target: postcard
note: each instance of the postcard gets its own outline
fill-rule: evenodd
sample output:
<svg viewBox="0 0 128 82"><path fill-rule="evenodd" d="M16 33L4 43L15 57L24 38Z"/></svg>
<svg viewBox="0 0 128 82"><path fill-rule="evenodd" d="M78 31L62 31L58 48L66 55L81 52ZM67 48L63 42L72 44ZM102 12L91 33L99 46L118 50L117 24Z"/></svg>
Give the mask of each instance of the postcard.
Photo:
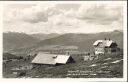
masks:
<svg viewBox="0 0 128 82"><path fill-rule="evenodd" d="M123 82L127 80L127 18L127 6L126 1L82 1L32 1L34 2L28 1L12 1L10 2L1 2L1 34L1 59L2 57L1 66L1 79L6 80L17 80L24 81L22 80L29 81L59 81L57 82L65 81L90 82L88 81L95 82L116 82L118 81Z"/></svg>

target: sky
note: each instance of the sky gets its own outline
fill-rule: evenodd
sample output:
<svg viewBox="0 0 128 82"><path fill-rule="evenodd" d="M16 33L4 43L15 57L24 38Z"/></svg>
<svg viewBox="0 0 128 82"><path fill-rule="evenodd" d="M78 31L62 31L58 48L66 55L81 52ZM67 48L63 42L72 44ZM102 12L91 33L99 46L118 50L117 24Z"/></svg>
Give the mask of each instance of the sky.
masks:
<svg viewBox="0 0 128 82"><path fill-rule="evenodd" d="M94 33L111 31L116 30L123 30L123 6L118 4L97 4L78 4L80 3L68 4L64 3L62 4L6 4L4 5L3 18L3 31L6 32L10 32L8 31L15 32L21 32L29 34L40 33L47 33L45 34L54 33Z"/></svg>

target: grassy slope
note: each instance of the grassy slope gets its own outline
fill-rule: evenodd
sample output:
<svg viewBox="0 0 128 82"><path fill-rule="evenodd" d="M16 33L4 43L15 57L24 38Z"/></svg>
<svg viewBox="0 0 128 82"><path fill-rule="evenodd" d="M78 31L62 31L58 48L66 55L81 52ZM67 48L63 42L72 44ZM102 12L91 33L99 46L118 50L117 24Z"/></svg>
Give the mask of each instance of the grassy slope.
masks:
<svg viewBox="0 0 128 82"><path fill-rule="evenodd" d="M116 56L104 56L99 59L100 60L88 61L86 62L82 60L76 61L76 63L64 65L55 67L48 67L44 68L44 66L38 67L40 68L33 69L34 73L32 72L30 73L33 73L29 75L31 75L42 77L67 77L67 75L69 70L70 71L76 71L78 70L87 72L86 74L88 75L76 75L72 76L74 75L68 76L68 77L77 78L99 78L103 77L107 78L110 77L108 78L113 77L122 77L122 72L123 74L122 67L122 62L123 64L122 60L120 63L113 64L110 62L114 62L113 61L122 59L122 56L114 57ZM97 66L93 67L88 67L93 64L97 64ZM112 58L112 59L108 61L107 61L103 59L107 59L108 58ZM103 65L103 61L104 63L108 63L108 65ZM102 68L102 67L106 66L107 66L106 68ZM97 73L100 71L102 71L102 73ZM98 74L96 75L90 75L92 74ZM109 73L106 72L108 71Z"/></svg>
<svg viewBox="0 0 128 82"><path fill-rule="evenodd" d="M36 67L31 70L26 71L26 76L24 77L30 77L37 78L35 77L42 78L64 78L68 77L73 78L109 78L118 77L116 78L122 77L123 73L123 61L121 61L117 63L111 63L114 61L123 59L123 55L108 55L108 54L104 56L99 56L101 57L97 60L89 61L83 61L81 58L81 56L76 56L77 58L76 63L71 63L64 65L54 66L40 65L34 66ZM11 75L10 69L8 68L11 68L15 66L22 65L29 65L31 64L30 61L25 61L21 60L21 61L18 62L20 63L14 62L10 62L6 64L6 70L4 70L4 77L8 77L5 75ZM67 71L77 71L77 70L81 71L85 71L87 75L74 75L66 76L70 73ZM97 66L89 67L94 64L98 65ZM109 58L112 58L108 60L105 60ZM97 74L95 75L92 74ZM12 76L7 76L10 77ZM106 63L108 64L105 64Z"/></svg>

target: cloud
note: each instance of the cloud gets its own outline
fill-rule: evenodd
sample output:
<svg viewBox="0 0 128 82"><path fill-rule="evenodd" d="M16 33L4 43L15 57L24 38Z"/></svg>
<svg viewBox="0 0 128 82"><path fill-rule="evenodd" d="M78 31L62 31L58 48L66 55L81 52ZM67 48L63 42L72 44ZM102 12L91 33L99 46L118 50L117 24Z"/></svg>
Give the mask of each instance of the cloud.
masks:
<svg viewBox="0 0 128 82"><path fill-rule="evenodd" d="M49 21L48 20L48 15L45 10L39 10L33 9L29 10L31 9L26 9L23 14L22 19L23 21L31 23L45 22Z"/></svg>
<svg viewBox="0 0 128 82"><path fill-rule="evenodd" d="M18 7L18 4L16 8L12 7L14 6L13 4L11 9L10 7L8 10L9 14L8 12L5 16L5 18L6 16L5 21L9 21L7 22L12 21L22 21L30 23L46 22L48 21L48 11L49 7L52 7L52 4L51 6L47 5L43 6L45 5L41 6L43 5L32 5L31 7L21 8L21 3ZM11 7L11 5L8 6Z"/></svg>
<svg viewBox="0 0 128 82"><path fill-rule="evenodd" d="M121 17L121 12L122 14L121 9L121 8L116 6L108 5L94 5L92 6L88 5L90 6L84 5L83 4L79 10L77 18L81 19L79 20L84 20L90 23L101 24L110 24L115 21L119 20Z"/></svg>
<svg viewBox="0 0 128 82"><path fill-rule="evenodd" d="M4 9L4 31L12 31L30 33L71 33L90 33L99 32L110 31L118 29L122 29L123 27L122 23L123 23L122 11L122 7L117 5L113 6L114 5L105 5L107 4L102 5L82 4L59 4L41 4L25 5L25 6L21 4L19 5L15 5L15 7L13 3L13 8L10 4L7 8ZM25 7L22 7L23 6Z"/></svg>
<svg viewBox="0 0 128 82"><path fill-rule="evenodd" d="M8 9L9 13L7 13L5 17L6 17L5 20L5 21L9 21L7 22L12 21L17 21L15 20L20 21L22 21L30 23L33 23L46 22L48 21L48 17L49 18L52 16L61 14L65 12L63 9L57 7L59 7L59 6L65 8L62 6L58 5L58 6L54 5L50 4L46 4L44 6L44 4L42 5L38 4L40 5L36 4L38 5L33 5L30 7L31 6L24 8L20 5L22 4L18 5L11 5L13 6L9 5L8 7L13 7Z"/></svg>
<svg viewBox="0 0 128 82"><path fill-rule="evenodd" d="M72 26L76 25L77 21L78 20L74 18L70 18L63 14L58 14L60 15L55 15L49 19L54 22L52 23L55 25L62 26L60 25L67 26Z"/></svg>
<svg viewBox="0 0 128 82"><path fill-rule="evenodd" d="M73 4L69 3L71 4L56 4L56 8L63 9L64 10L68 10L73 9L74 10L78 10L81 5L82 4Z"/></svg>

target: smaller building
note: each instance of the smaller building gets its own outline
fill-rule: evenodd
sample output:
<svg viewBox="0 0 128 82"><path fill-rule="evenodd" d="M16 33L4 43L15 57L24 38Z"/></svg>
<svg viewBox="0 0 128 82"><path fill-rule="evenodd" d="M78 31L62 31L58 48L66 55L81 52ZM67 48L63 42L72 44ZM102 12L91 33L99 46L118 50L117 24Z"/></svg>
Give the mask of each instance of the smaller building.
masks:
<svg viewBox="0 0 128 82"><path fill-rule="evenodd" d="M95 54L109 54L117 52L117 46L118 46L116 42L109 39L110 40L108 40L104 39L106 40L99 40L95 41L93 45L94 47Z"/></svg>
<svg viewBox="0 0 128 82"><path fill-rule="evenodd" d="M73 58L69 55L61 55L51 54L40 52L39 52L32 61L33 64L38 64L51 65L64 64L71 63L69 62L74 62Z"/></svg>

